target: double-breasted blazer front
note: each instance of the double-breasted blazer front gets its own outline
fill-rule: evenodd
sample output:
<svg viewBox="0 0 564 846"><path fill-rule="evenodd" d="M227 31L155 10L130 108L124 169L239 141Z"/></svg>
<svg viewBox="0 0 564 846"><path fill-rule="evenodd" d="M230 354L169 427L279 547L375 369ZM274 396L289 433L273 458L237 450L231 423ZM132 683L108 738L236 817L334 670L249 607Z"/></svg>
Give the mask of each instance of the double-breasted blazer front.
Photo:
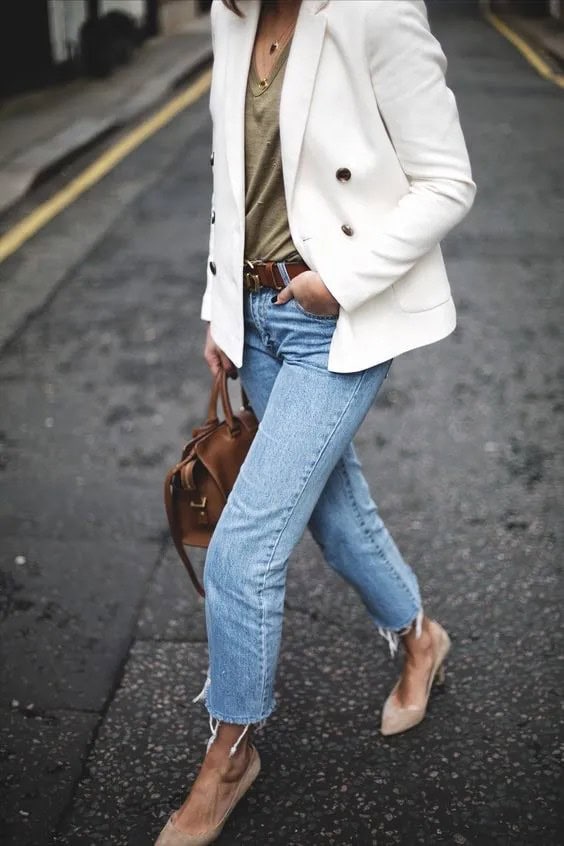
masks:
<svg viewBox="0 0 564 846"><path fill-rule="evenodd" d="M469 211L476 191L453 92L445 84L446 58L429 25L423 0L303 0L288 56L280 103L280 141L288 220L294 244L308 266L317 271L340 305L329 353L328 369L342 373L360 370L444 337L455 328L456 314L439 242ZM244 107L246 82L260 11L260 0L240 0L242 19L216 0L211 9L214 58L210 100L213 129L213 193L207 281L200 317L211 322L211 336L237 367L242 365L244 341L242 269L244 257L245 217Z"/></svg>

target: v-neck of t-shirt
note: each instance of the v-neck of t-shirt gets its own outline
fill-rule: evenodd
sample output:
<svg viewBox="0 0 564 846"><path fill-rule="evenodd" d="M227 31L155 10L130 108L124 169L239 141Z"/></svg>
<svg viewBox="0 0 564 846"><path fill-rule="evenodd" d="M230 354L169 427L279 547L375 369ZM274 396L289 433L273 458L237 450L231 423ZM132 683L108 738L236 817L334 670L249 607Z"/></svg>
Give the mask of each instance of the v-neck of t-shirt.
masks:
<svg viewBox="0 0 564 846"><path fill-rule="evenodd" d="M271 86L285 62L292 40L291 38L284 46L278 55L276 60L267 79L267 83L264 87L260 85L261 80L257 72L254 54L251 62L250 75L251 90L254 97L258 97L268 90Z"/></svg>

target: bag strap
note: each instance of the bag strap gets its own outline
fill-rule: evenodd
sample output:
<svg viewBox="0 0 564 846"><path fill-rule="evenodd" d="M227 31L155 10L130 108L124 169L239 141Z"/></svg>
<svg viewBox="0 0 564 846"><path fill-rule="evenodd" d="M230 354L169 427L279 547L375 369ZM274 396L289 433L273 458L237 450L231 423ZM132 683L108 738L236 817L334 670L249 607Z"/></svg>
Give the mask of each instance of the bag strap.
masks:
<svg viewBox="0 0 564 846"><path fill-rule="evenodd" d="M172 493L172 483L173 477L177 471L178 465L170 469L165 478L164 493L165 506L169 524L170 532L176 549L198 594L205 598L205 591L196 574L183 544L181 534L176 515Z"/></svg>

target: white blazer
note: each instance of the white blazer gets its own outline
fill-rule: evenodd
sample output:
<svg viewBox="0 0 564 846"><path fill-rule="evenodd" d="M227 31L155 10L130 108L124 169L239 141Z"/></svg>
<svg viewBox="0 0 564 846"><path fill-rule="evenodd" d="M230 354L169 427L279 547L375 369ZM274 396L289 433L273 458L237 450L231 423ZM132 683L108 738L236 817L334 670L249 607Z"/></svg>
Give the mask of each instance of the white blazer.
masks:
<svg viewBox="0 0 564 846"><path fill-rule="evenodd" d="M287 61L280 105L281 154L290 231L296 248L310 267L317 272L341 306L329 350L328 369L339 373L360 370L447 336L455 327L456 314L439 242L469 211L476 193L454 96L445 83L446 57L430 30L423 0L303 0ZM211 4L214 63L209 105L213 121L213 197L207 283L200 316L211 323L211 336L238 368L242 363L244 340L242 275L245 225L244 106L246 81L260 10L260 0L239 0L245 16L241 19L216 0ZM343 168L351 172L348 180L336 176Z"/></svg>

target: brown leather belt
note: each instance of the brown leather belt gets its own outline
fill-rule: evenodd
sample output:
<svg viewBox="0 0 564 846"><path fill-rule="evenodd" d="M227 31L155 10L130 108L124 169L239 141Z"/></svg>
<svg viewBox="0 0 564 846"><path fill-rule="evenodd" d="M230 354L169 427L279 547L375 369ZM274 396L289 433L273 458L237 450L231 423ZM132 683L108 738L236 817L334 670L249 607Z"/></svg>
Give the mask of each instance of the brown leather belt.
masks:
<svg viewBox="0 0 564 846"><path fill-rule="evenodd" d="M290 279L291 279L310 268L303 262L276 262L250 261L248 260L244 262L243 273L243 285L245 289L250 291L255 292L264 287L276 290L280 290L286 286L286 281L279 265L282 265L287 274Z"/></svg>

